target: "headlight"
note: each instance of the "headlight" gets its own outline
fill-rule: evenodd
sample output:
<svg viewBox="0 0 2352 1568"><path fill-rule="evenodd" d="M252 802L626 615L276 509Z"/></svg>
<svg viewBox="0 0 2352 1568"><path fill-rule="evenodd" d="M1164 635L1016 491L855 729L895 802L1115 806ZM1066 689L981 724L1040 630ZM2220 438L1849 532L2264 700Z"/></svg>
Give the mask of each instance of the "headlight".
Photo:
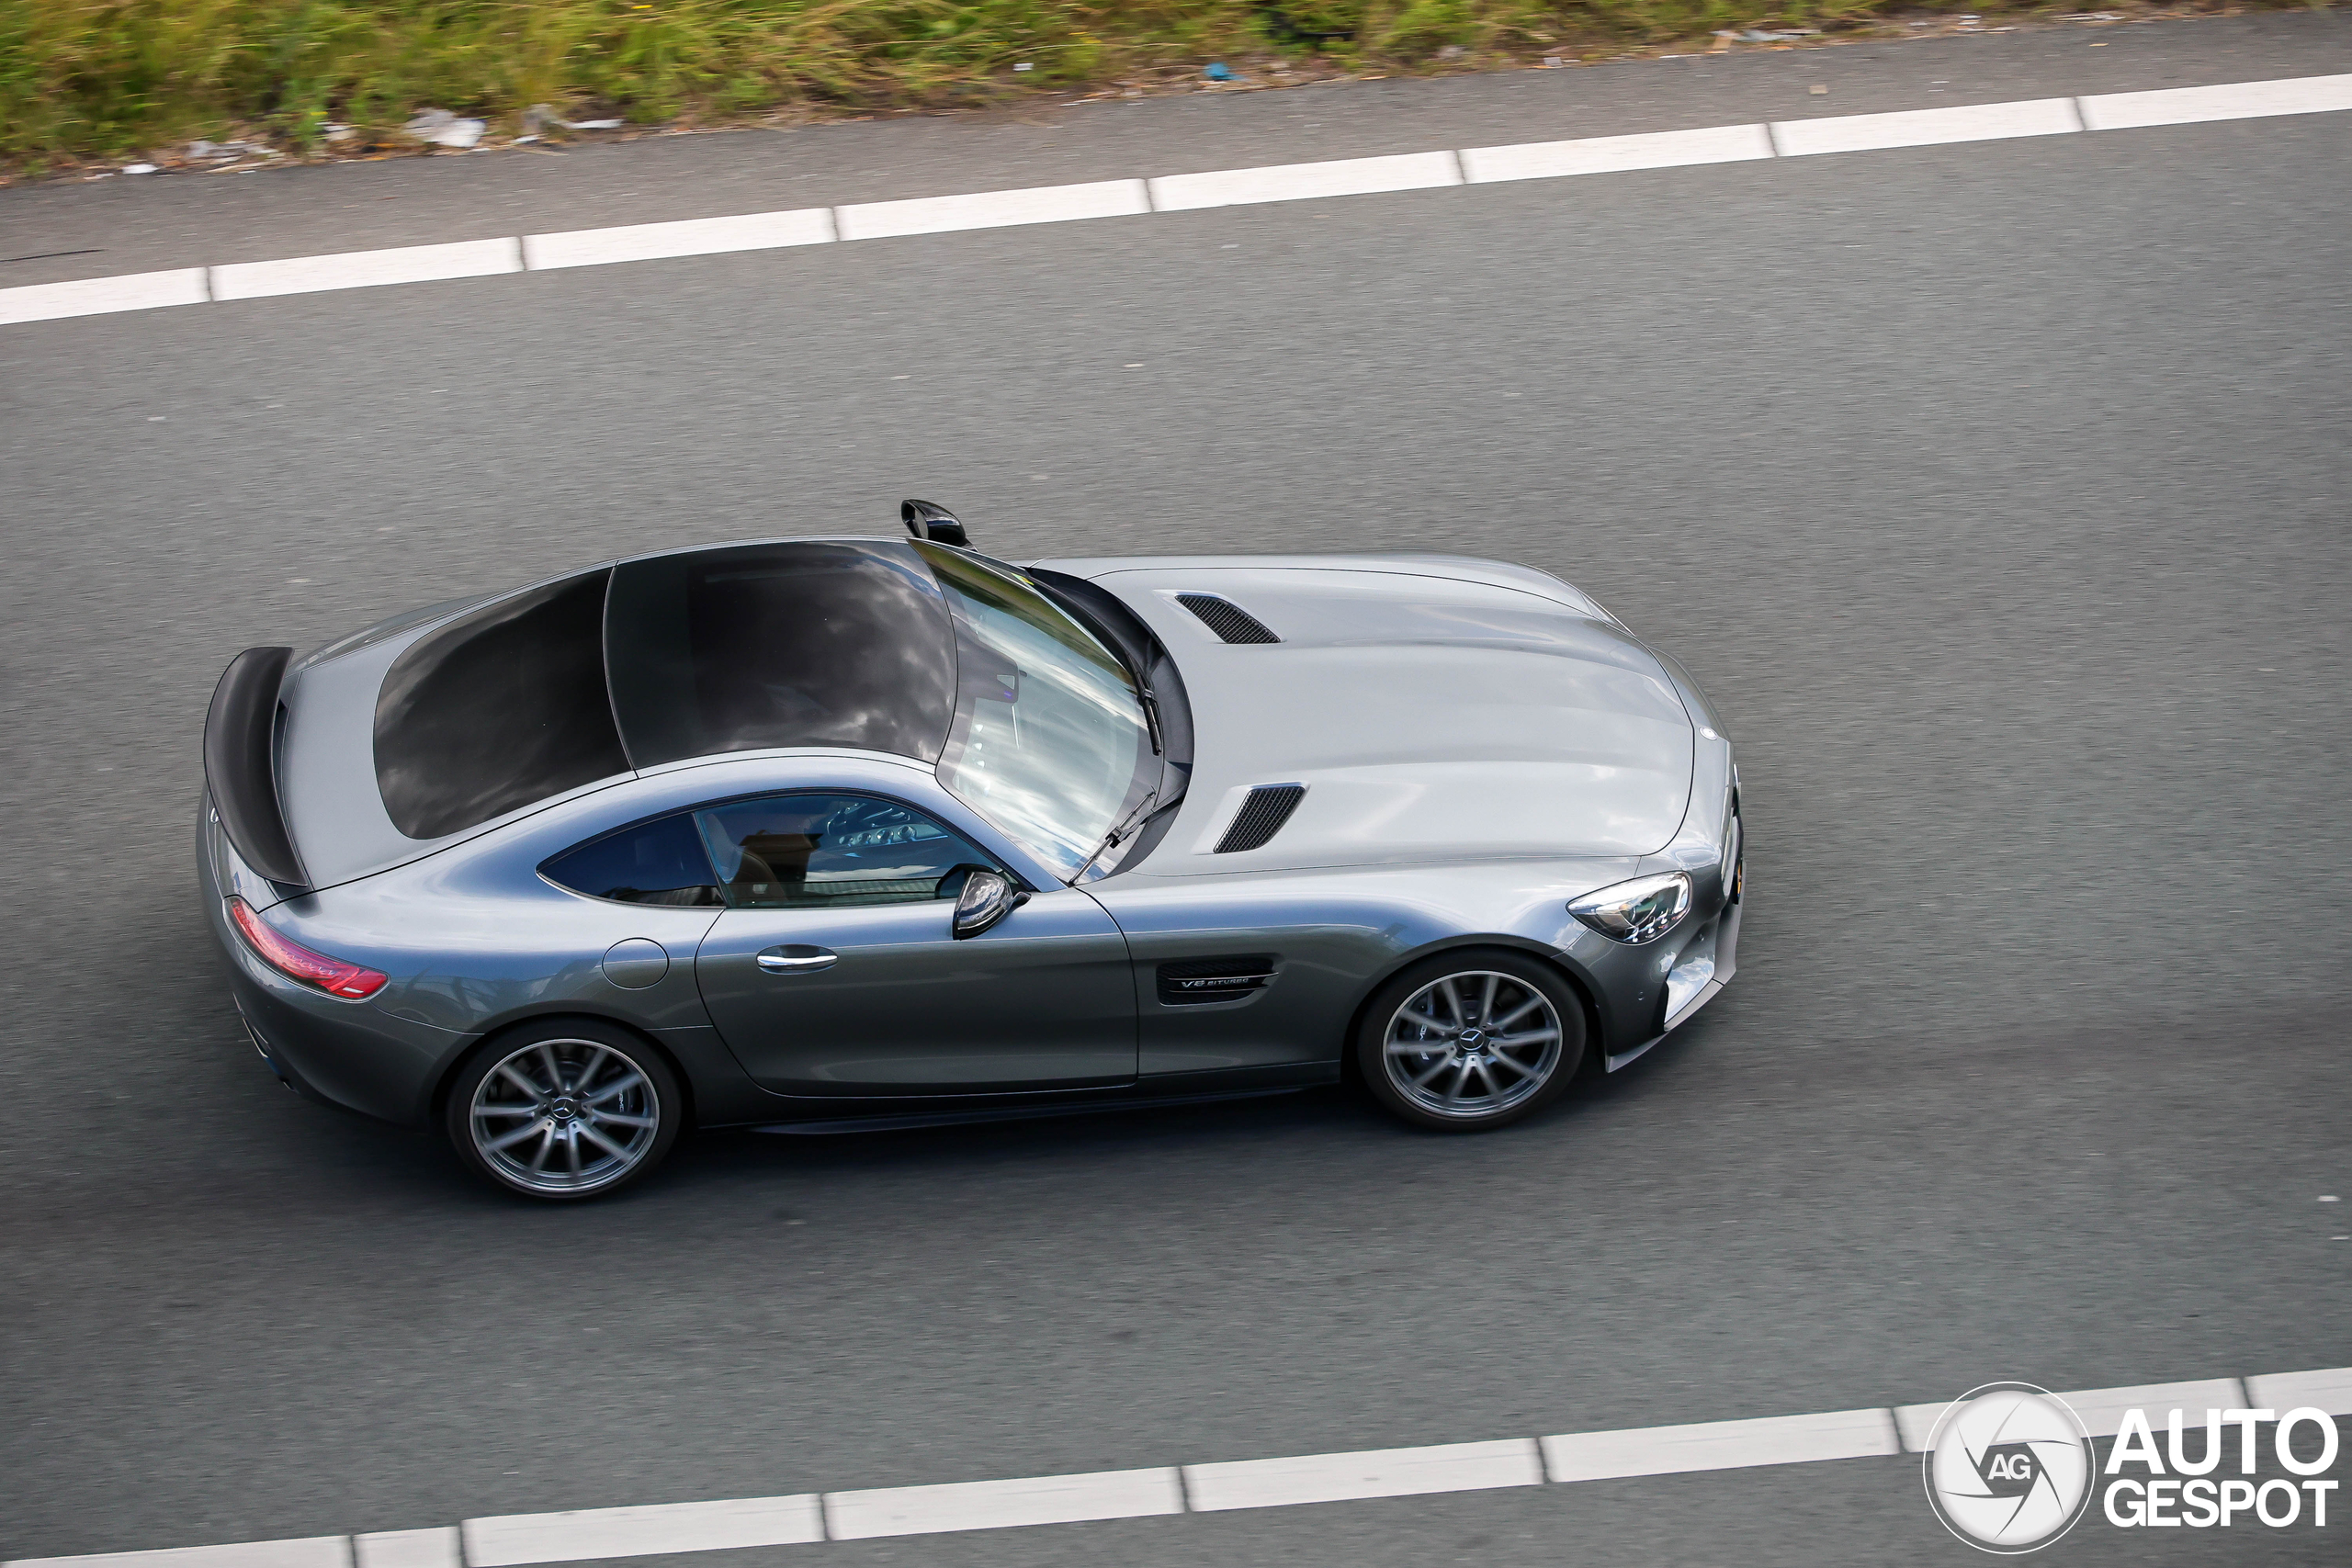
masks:
<svg viewBox="0 0 2352 1568"><path fill-rule="evenodd" d="M1678 871L1638 878L1598 890L1568 904L1568 911L1582 923L1610 938L1626 943L1644 943L1668 931L1690 909L1692 900L1691 881L1687 874Z"/></svg>

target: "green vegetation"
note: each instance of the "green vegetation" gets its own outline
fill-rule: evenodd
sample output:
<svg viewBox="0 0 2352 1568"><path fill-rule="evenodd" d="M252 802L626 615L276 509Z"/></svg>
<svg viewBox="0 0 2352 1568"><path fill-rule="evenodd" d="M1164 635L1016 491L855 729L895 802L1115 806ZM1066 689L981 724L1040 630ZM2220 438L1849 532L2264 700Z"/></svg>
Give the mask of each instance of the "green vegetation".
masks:
<svg viewBox="0 0 2352 1568"><path fill-rule="evenodd" d="M1036 88L1153 84L1219 59L1285 59L1309 73L1408 68L1456 49L1466 58L1585 52L1699 37L1727 27L1833 26L1896 8L1883 0L0 0L0 157L28 167L140 153L193 138L256 137L294 152L315 150L327 122L358 128L348 147L391 135L422 105L487 118L509 132L533 103L647 122L715 122L779 113L806 115L987 103ZM2003 10L2007 0L1975 0L1978 12Z"/></svg>

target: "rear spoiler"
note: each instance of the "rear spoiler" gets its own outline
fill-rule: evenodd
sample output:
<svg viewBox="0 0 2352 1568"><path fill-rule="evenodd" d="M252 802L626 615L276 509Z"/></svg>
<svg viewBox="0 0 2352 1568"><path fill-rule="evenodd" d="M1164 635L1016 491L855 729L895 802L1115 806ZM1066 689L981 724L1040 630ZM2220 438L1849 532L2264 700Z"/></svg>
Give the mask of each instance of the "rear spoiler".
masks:
<svg viewBox="0 0 2352 1568"><path fill-rule="evenodd" d="M203 750L205 778L214 808L232 847L251 869L273 882L307 888L309 880L285 825L273 766L273 735L280 685L293 649L283 647L259 647L245 649L230 663L216 687L207 718Z"/></svg>

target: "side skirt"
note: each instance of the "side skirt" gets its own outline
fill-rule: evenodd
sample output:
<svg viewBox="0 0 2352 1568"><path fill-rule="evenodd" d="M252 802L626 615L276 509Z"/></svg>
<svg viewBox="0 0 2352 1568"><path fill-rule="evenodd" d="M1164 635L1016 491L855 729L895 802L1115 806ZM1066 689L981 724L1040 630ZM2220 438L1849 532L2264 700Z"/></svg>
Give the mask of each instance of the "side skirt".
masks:
<svg viewBox="0 0 2352 1568"><path fill-rule="evenodd" d="M754 1133L798 1135L827 1135L1063 1117L1255 1099L1301 1092L1313 1085L1298 1085L1173 1096L1132 1097L1116 1100L1091 1100L1079 1103L1038 1105L927 1113L832 1118L759 1124L744 1129Z"/></svg>

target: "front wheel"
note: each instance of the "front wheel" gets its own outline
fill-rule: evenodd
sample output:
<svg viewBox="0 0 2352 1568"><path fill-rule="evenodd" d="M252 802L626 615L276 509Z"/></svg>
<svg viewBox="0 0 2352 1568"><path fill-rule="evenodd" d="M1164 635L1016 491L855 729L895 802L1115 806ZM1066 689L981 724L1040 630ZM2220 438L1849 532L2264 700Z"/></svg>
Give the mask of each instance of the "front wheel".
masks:
<svg viewBox="0 0 2352 1568"><path fill-rule="evenodd" d="M1445 1131L1482 1131L1518 1121L1556 1100L1570 1083L1584 1055L1584 1010L1565 980L1534 958L1504 950L1462 950L1433 956L1408 967L1382 987L1365 1010L1355 1046L1364 1084L1387 1110L1418 1125Z"/></svg>
<svg viewBox="0 0 2352 1568"><path fill-rule="evenodd" d="M506 1190L543 1201L573 1201L609 1192L651 1169L667 1154L679 1131L684 1107L676 1078L661 1056L627 1031L594 1020L575 1019L526 1026L485 1043L461 1069L447 1100L446 1131L463 1162Z"/></svg>

